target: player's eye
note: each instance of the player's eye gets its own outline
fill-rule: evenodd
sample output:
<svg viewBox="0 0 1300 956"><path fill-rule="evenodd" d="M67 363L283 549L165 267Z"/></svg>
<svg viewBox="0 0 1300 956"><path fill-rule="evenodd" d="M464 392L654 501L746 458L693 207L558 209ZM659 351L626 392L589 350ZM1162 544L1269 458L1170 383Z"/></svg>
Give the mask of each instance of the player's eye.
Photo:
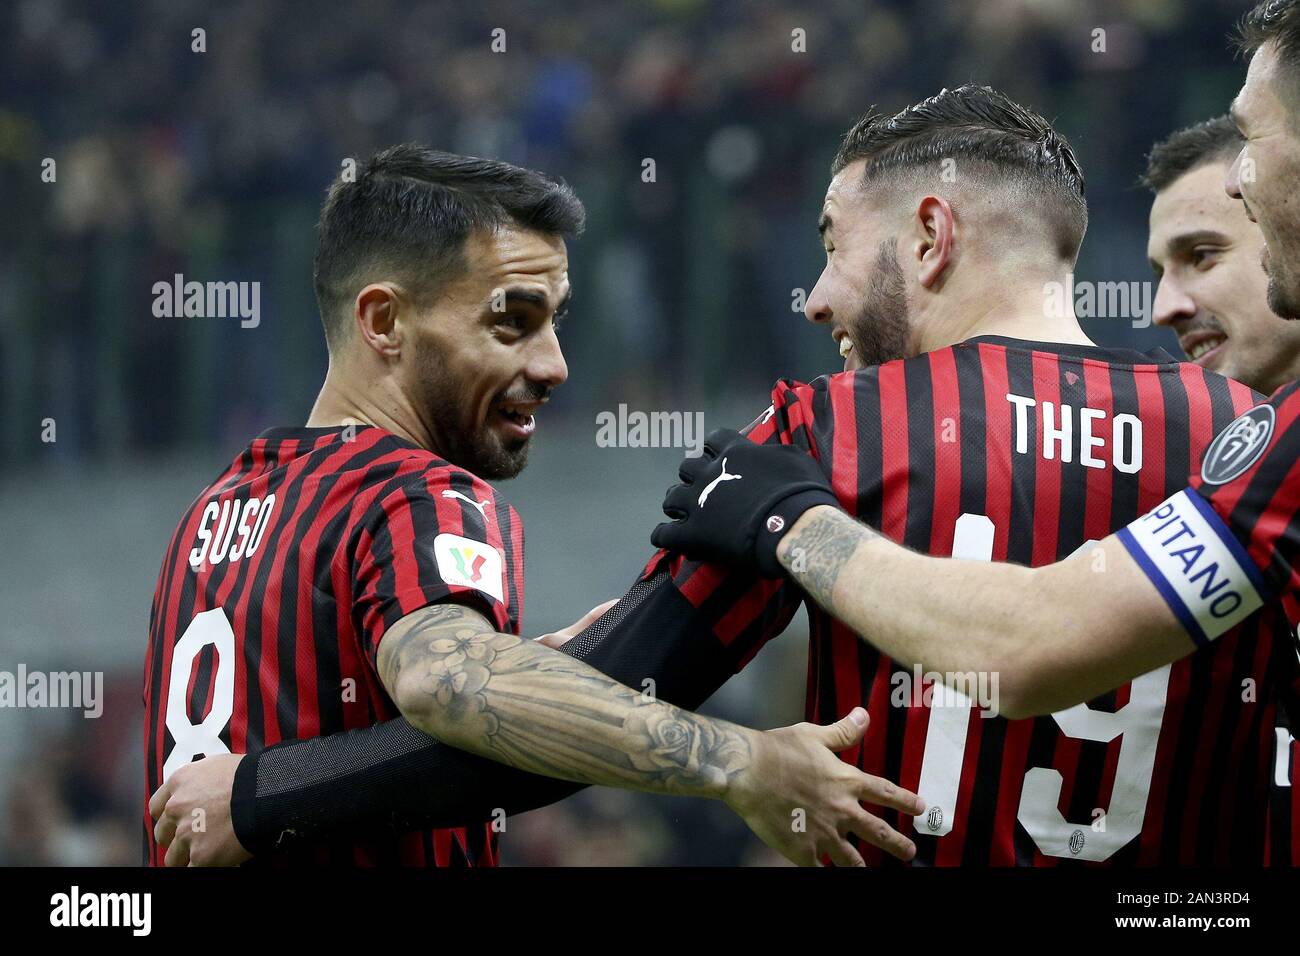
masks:
<svg viewBox="0 0 1300 956"><path fill-rule="evenodd" d="M522 315L516 313L513 313L502 316L497 322L497 326L519 334L524 333L527 329L528 323L526 318Z"/></svg>
<svg viewBox="0 0 1300 956"><path fill-rule="evenodd" d="M1195 268L1204 270L1213 266L1217 260L1220 250L1212 247L1196 247L1192 252L1191 257L1192 263Z"/></svg>

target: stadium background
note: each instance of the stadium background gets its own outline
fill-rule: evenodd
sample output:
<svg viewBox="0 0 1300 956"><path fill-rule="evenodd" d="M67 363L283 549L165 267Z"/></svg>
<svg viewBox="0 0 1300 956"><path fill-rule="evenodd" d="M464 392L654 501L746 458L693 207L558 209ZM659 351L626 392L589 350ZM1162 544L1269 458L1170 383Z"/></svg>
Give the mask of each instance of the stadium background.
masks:
<svg viewBox="0 0 1300 956"><path fill-rule="evenodd" d="M596 414L619 410L704 412L706 428L744 423L764 408L775 377L811 377L841 366L830 338L791 310L795 289L811 290L822 264L815 222L838 136L871 103L893 111L948 84L988 82L1053 119L1076 147L1087 175L1092 224L1077 277L1099 281L1146 280L1146 194L1134 186L1150 143L1172 129L1224 111L1244 72L1224 40L1246 3L1166 0L984 0L980 2L637 2L321 3L17 0L0 9L0 537L0 670L104 670L105 715L92 721L69 711L0 709L0 863L138 863L140 856L142 662L154 576L176 518L198 489L259 430L305 420L326 363L311 287L312 227L324 190L344 160L403 139L534 166L571 181L589 208L588 233L569 248L575 301L562 336L571 376L542 417L530 469L502 489L520 508L528 531L526 633L564 626L600 600L621 593L650 552L647 539L681 450L596 447ZM764 863L774 859L722 805L599 790L508 822L504 860L515 863L684 864ZM802 719L806 633L802 618L707 710L765 728ZM261 282L260 325L242 329L237 319L155 319L150 287L178 273L201 280ZM1177 349L1170 334L1103 319L1084 324L1099 342ZM207 53L190 52L193 28L206 29ZM57 159L57 182L40 181L43 158ZM791 52L794 29L806 31L806 53ZM505 29L506 52L489 49L495 28ZM655 159L656 182L642 182L643 159ZM43 420L55 420L56 441L42 441ZM1105 53L1093 52L1095 29L1105 30Z"/></svg>

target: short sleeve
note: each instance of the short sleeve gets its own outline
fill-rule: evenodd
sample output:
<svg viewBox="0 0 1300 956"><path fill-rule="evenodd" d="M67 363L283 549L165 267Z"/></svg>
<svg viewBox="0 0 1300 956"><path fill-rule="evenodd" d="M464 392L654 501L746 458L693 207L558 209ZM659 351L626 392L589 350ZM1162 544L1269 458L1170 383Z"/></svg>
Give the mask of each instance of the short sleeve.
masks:
<svg viewBox="0 0 1300 956"><path fill-rule="evenodd" d="M522 596L522 528L516 511L485 482L465 472L444 466L433 468L377 501L369 510L351 562L352 620L373 665L383 633L402 617L424 606L446 601L466 604L481 612L502 632L518 633Z"/></svg>

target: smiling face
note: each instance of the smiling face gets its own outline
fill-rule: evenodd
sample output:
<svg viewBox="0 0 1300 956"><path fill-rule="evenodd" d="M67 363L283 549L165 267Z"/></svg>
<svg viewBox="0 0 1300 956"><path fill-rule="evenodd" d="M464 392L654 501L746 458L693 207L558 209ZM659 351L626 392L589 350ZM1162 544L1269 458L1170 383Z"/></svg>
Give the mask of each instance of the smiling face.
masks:
<svg viewBox="0 0 1300 956"><path fill-rule="evenodd" d="M536 423L534 415L553 390L567 379L567 369L557 337L557 323L564 313L570 293L566 245L561 237L505 226L490 233L477 231L465 241L464 256L471 265L464 275L447 285L430 308L417 313L407 333L413 346L409 362L403 356L402 387L429 428L441 456L489 481L512 477L524 468Z"/></svg>
<svg viewBox="0 0 1300 956"><path fill-rule="evenodd" d="M1173 329L1186 356L1197 364L1267 393L1294 376L1293 369L1300 361L1300 324L1290 324L1270 311L1267 301L1268 278L1259 264L1265 242L1259 228L1247 216L1241 202L1230 198L1221 187L1231 161L1210 161L1188 171L1158 193L1151 209L1148 257L1159 281L1154 304L1154 322Z"/></svg>
<svg viewBox="0 0 1300 956"><path fill-rule="evenodd" d="M849 164L834 177L826 193L819 224L826 255L826 265L806 302L805 317L816 324L827 324L844 360L844 370L868 367L915 354L904 276L897 253L897 236L889 234L882 216L874 213L860 186L866 159Z"/></svg>
<svg viewBox="0 0 1300 956"><path fill-rule="evenodd" d="M1262 261L1269 276L1268 301L1273 311L1287 318L1300 318L1300 197L1295 189L1300 180L1300 139L1296 127L1300 103L1295 102L1296 80L1289 69L1279 62L1274 40L1262 45L1252 56L1245 84L1232 105L1232 116L1247 143L1229 170L1226 187L1230 196L1244 201L1247 214L1258 223L1267 245Z"/></svg>

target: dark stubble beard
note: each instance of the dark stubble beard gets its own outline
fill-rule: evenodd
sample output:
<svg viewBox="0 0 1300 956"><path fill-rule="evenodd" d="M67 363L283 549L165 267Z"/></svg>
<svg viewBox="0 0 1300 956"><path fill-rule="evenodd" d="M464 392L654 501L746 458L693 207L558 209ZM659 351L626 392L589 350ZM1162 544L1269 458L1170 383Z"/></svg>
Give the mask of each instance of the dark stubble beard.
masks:
<svg viewBox="0 0 1300 956"><path fill-rule="evenodd" d="M1267 290L1267 299L1269 307L1275 314L1285 319L1294 320L1300 319L1300 289L1289 269L1285 270L1279 267L1277 257L1270 255L1268 268L1269 278Z"/></svg>
<svg viewBox="0 0 1300 956"><path fill-rule="evenodd" d="M861 363L865 368L906 357L910 335L909 314L903 273L896 254L896 240L890 239L881 243L863 302L859 311L845 326Z"/></svg>
<svg viewBox="0 0 1300 956"><path fill-rule="evenodd" d="M465 396L472 394L472 390L460 385L449 370L440 352L431 348L421 352L417 385L419 390L418 403L430 420L440 443L438 454L450 463L488 481L506 480L517 475L526 467L531 439L507 446L490 425L491 418L478 427L465 424ZM535 400L545 396L533 394L510 396L516 400Z"/></svg>

